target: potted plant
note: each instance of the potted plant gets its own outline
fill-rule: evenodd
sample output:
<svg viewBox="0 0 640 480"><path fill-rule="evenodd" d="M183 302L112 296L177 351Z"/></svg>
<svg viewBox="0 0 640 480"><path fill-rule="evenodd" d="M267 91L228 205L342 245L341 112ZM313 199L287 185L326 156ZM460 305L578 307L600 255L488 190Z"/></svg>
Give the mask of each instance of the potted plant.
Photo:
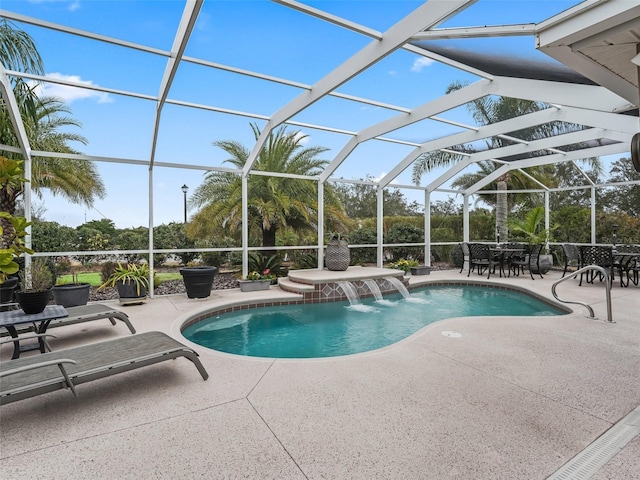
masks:
<svg viewBox="0 0 640 480"><path fill-rule="evenodd" d="M142 303L146 298L150 283L149 278L150 272L148 264L144 264L128 263L124 264L118 263L113 272L103 284L98 289L103 289L108 286L117 288L121 304L131 304Z"/></svg>
<svg viewBox="0 0 640 480"><path fill-rule="evenodd" d="M273 280L276 280L276 275L272 273L268 268L261 273L258 271L253 271L248 274L245 279L239 281L241 291L245 292L263 290L267 290L271 284Z"/></svg>
<svg viewBox="0 0 640 480"><path fill-rule="evenodd" d="M188 299L189 298L205 298L210 296L214 278L218 269L212 266L187 266L189 267L184 267L179 270L184 282Z"/></svg>
<svg viewBox="0 0 640 480"><path fill-rule="evenodd" d="M396 262L390 263L389 266L391 268L401 270L408 274L413 268L417 268L419 265L419 261L410 259L409 260L402 258Z"/></svg>
<svg viewBox="0 0 640 480"><path fill-rule="evenodd" d="M70 307L84 305L88 303L91 285L89 283L79 282L78 274L73 268L69 260L65 258L58 263L58 273L64 273L71 272L72 278L70 282L59 280L53 288L53 292L56 304L66 307Z"/></svg>
<svg viewBox="0 0 640 480"><path fill-rule="evenodd" d="M325 265L329 270L336 271L344 271L349 267L350 261L350 252L348 244L348 239L339 233L335 232L330 234L325 251Z"/></svg>
<svg viewBox="0 0 640 480"><path fill-rule="evenodd" d="M53 274L44 259L36 258L32 262L28 273L26 268L19 273L20 283L20 290L15 292L16 299L25 314L36 314L42 312L50 301L53 282Z"/></svg>
<svg viewBox="0 0 640 480"><path fill-rule="evenodd" d="M557 225L547 229L543 228L544 217L545 211L544 207L535 207L526 214L524 220L516 220L509 223L510 230L517 236L522 237L527 241L529 245L542 244L545 252L548 252L548 243L551 237L551 233L558 227ZM537 266L532 266L532 273L547 273L553 265L553 256L549 254L540 254L540 272Z"/></svg>

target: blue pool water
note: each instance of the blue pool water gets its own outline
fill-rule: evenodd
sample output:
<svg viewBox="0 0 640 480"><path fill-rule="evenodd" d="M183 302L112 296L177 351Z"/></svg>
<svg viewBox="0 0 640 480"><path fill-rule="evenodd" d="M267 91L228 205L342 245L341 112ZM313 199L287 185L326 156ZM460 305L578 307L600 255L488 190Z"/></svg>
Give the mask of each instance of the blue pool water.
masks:
<svg viewBox="0 0 640 480"><path fill-rule="evenodd" d="M360 305L350 306L348 302L331 302L327 303L257 308L211 317L190 326L181 333L193 343L224 352L248 356L278 358L306 358L327 357L359 353L376 349L395 343L409 336L425 326L443 319L464 316L537 316L560 315L564 312L525 294L508 290L474 286L438 286L411 291L411 298L405 299L398 295L385 296L383 301L377 302L372 298L364 298Z"/></svg>

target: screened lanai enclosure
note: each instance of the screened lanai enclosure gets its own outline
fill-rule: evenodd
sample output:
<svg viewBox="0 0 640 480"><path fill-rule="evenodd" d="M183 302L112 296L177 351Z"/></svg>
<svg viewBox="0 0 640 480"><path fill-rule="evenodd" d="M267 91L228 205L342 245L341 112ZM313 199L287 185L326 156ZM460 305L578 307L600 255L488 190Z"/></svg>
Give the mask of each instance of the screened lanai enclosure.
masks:
<svg viewBox="0 0 640 480"><path fill-rule="evenodd" d="M463 236L455 242L474 240L469 219L479 197L496 196L496 219L500 213L500 198L533 191L545 209L545 225L550 228L550 198L570 191L586 197L591 210L590 241L596 243L596 213L600 192L640 186L633 178L617 178L614 183L593 175L587 166L595 157L609 162L634 156L635 169L639 169L638 150L631 142L639 131L640 3L626 0L527 2L448 0L375 2L178 0L167 2L29 2L5 0L0 13L5 25L31 35L43 62L41 70L19 62L0 66L4 135L0 155L24 160L25 177L42 176L37 192L27 180L22 197L27 220L35 206L44 210L43 217L74 226L95 218L111 218L120 226L149 226L148 257L153 269L154 240L154 226L169 222L200 223L191 234L215 237L215 229L206 228L207 218L226 228L233 224L240 233L237 245L197 249L201 251L233 250L242 255L244 276L250 251L313 249L321 269L326 235L341 225L332 208L333 185L364 185L376 192L377 242L366 246L375 250L378 267L384 263L385 191L399 190L424 210L424 242L410 244L424 249L424 262L429 265L432 246L431 204L451 197L462 209ZM314 236L296 245L258 245L249 241L258 210L249 207L251 177L274 179L266 188L279 189L277 179L289 179L306 203L297 214L313 225ZM42 97L62 98L82 127L64 124L63 131L83 136L62 150L39 136L46 125L36 128L26 118L17 85L26 85ZM104 192L84 204L60 197L42 164L91 162L104 179ZM322 162L297 170L264 160L275 137L285 131L299 147L314 149ZM225 210L205 201L210 176L221 182L237 182L234 207ZM96 249L90 252L71 249L34 255L106 255L113 251ZM527 179L527 188L507 184L509 176ZM504 224L496 225L496 234L509 235ZM462 186L456 180L465 175L475 180ZM535 169L557 167L541 177ZM261 228L270 228L263 211Z"/></svg>

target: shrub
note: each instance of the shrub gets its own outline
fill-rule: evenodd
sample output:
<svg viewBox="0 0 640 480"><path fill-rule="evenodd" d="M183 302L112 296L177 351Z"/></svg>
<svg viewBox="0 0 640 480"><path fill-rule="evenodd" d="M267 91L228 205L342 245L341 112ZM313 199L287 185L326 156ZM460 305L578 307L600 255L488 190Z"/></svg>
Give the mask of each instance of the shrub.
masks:
<svg viewBox="0 0 640 480"><path fill-rule="evenodd" d="M377 250L375 247L363 248L353 247L350 248L351 264L375 263L377 259ZM350 233L351 244L377 244L377 233L375 227L362 227Z"/></svg>
<svg viewBox="0 0 640 480"><path fill-rule="evenodd" d="M282 262L282 258L278 255L273 255L268 257L259 253L253 253L249 255L248 270L251 271L263 272L267 271L279 277L286 275L286 271L283 269Z"/></svg>
<svg viewBox="0 0 640 480"><path fill-rule="evenodd" d="M295 252L291 254L294 269L312 269L318 267L318 261L317 254L313 253L305 252Z"/></svg>
<svg viewBox="0 0 640 480"><path fill-rule="evenodd" d="M385 243L417 243L422 242L424 237L422 229L409 223L401 223L395 225L389 229L389 232ZM423 258L423 247L416 247L400 246L398 247L390 247L388 249L392 259L401 258L419 260Z"/></svg>
<svg viewBox="0 0 640 480"><path fill-rule="evenodd" d="M118 262L108 261L107 261L101 264L101 279L102 283L105 283L113 274L118 266Z"/></svg>

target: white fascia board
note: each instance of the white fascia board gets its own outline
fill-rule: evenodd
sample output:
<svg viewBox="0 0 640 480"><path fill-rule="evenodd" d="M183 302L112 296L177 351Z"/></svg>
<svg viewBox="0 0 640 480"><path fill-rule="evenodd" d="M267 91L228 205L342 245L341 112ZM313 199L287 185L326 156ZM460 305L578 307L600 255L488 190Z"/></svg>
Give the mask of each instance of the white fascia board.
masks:
<svg viewBox="0 0 640 480"><path fill-rule="evenodd" d="M415 41L424 40L456 39L463 38L505 37L506 36L519 36L534 35L536 24L530 24L503 25L474 27L450 28L436 29L418 33L411 38Z"/></svg>
<svg viewBox="0 0 640 480"><path fill-rule="evenodd" d="M608 30L628 21L633 18L640 16L640 6L636 0L607 0L609 1L589 2L578 5L576 11L570 16L563 15L564 12L558 15L538 24L536 28L539 50L550 46L569 45L601 33L604 30Z"/></svg>
<svg viewBox="0 0 640 480"><path fill-rule="evenodd" d="M640 105L640 98L637 87L618 75L613 74L609 69L605 67L579 52L572 51L570 47L563 46L545 48L543 52L595 82L601 85L607 85L607 88L633 105ZM624 107L618 109L622 111L628 110L630 106Z"/></svg>
<svg viewBox="0 0 640 480"><path fill-rule="evenodd" d="M500 122L484 126L475 131L463 132L447 136L434 140L425 143L411 152L401 161L386 175L379 182L382 188L391 182L422 154L436 150L479 140L508 132L529 128L536 125L557 120L561 120L559 110L554 107L547 109L524 115Z"/></svg>
<svg viewBox="0 0 640 480"><path fill-rule="evenodd" d="M526 79L507 77L494 77L498 90L497 94L506 97L517 98L541 102L578 107L611 112L628 110L631 106L627 100L603 87L599 86Z"/></svg>
<svg viewBox="0 0 640 480"><path fill-rule="evenodd" d="M433 0L424 3L410 14L395 24L385 32L380 40L374 40L320 80L308 91L303 92L276 112L267 123L263 129L248 158L243 169L245 175L250 171L272 130L334 90L405 44L413 34L438 24L443 21L457 11L477 0Z"/></svg>
<svg viewBox="0 0 640 480"><path fill-rule="evenodd" d="M467 103L483 96L486 85L491 82L482 80L434 100L418 107L407 114L401 114L361 130L355 137L351 138L326 168L320 176L320 181L323 182L331 176L334 172L359 144L381 135L398 129Z"/></svg>
<svg viewBox="0 0 640 480"><path fill-rule="evenodd" d="M593 157L624 153L629 151L629 146L624 144L619 143L610 145L596 147L572 151L565 154L556 154L532 158L524 160L511 162L508 164L504 165L482 179L465 191L465 195L471 195L498 178L508 171L515 169L526 168Z"/></svg>

